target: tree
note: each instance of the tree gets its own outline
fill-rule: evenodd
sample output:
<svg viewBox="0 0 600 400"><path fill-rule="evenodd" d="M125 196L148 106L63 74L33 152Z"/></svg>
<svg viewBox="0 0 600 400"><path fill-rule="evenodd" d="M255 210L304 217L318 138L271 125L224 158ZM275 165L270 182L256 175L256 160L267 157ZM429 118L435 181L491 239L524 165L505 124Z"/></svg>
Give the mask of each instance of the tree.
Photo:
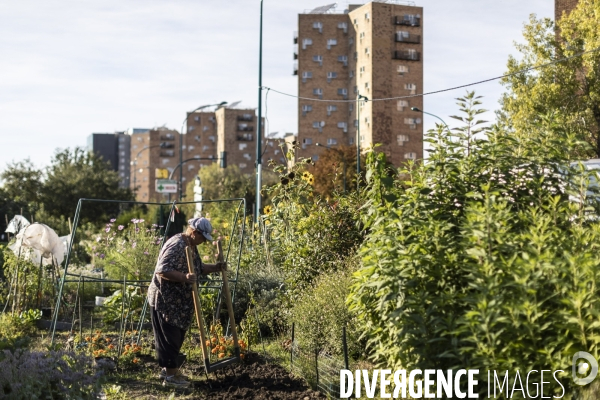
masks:
<svg viewBox="0 0 600 400"><path fill-rule="evenodd" d="M108 164L100 157L92 152L88 152L81 148L57 150L46 173L46 178L41 189L40 200L49 215L59 218L74 215L79 198L115 200L133 200L133 192L129 189L118 188L119 178L117 172L111 170ZM85 203L81 211L81 221L97 222L104 221L107 216L117 215L119 211L119 205L114 203Z"/></svg>
<svg viewBox="0 0 600 400"><path fill-rule="evenodd" d="M322 195L327 196L331 196L334 191L343 192L344 182L344 161L346 164L346 191L349 192L356 190L356 147L350 146L341 146L334 148L327 148L321 154L312 169L315 181L314 186L316 191ZM361 165L364 165L364 156L361 156Z"/></svg>
<svg viewBox="0 0 600 400"><path fill-rule="evenodd" d="M500 124L518 136L535 138L548 134L562 135L567 134L590 145L575 149L579 157L600 156L600 54L597 50L600 46L600 33L598 29L600 10L600 0L580 0L575 10L559 19L556 24L550 19L537 19L533 14L524 28L525 44L516 44L517 50L521 53L522 59L509 56L507 77L502 80L507 89L500 102L502 107L498 114ZM562 62L551 63L562 58L567 58ZM536 69L518 72L530 68Z"/></svg>
<svg viewBox="0 0 600 400"><path fill-rule="evenodd" d="M25 203L35 203L39 201L40 191L42 183L43 172L34 166L30 159L18 162L13 162L12 164L8 164L6 169L0 173L0 178L3 184L3 188L7 196L11 197L13 201Z"/></svg>

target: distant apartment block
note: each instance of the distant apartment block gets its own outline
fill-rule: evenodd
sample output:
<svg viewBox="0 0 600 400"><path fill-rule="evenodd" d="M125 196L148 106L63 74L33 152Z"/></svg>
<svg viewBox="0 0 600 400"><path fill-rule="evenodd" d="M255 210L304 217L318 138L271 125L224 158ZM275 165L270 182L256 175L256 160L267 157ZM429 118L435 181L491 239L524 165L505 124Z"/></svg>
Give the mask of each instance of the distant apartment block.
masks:
<svg viewBox="0 0 600 400"><path fill-rule="evenodd" d="M112 133L94 133L88 136L87 141L87 145L88 151L93 152L100 156L105 160L110 163L111 169L118 172L119 178L119 187L125 188L130 186L130 137L125 131Z"/></svg>
<svg viewBox="0 0 600 400"><path fill-rule="evenodd" d="M578 4L578 0L555 0L555 21L558 21L563 15L563 13L569 14L577 5Z"/></svg>
<svg viewBox="0 0 600 400"><path fill-rule="evenodd" d="M298 92L300 97L322 100L337 100L333 102L298 100L298 140L300 147L297 157L310 157L316 160L323 149L314 145L318 142L331 147L343 144L356 146L357 130L360 130L360 145L363 150L376 143L384 144L379 148L395 166L409 160L420 159L423 155L423 137L422 114L411 111L411 107L422 108L423 100L421 96L409 97L398 100L357 102L358 94L374 99L409 96L422 93L423 85L423 7L417 7L411 2L375 0L363 5L352 5L338 14L332 5L318 8L307 13L299 14L297 36L293 39L297 47L293 57L298 60L293 73L298 75Z"/></svg>
<svg viewBox="0 0 600 400"><path fill-rule="evenodd" d="M169 196L155 191L156 169L166 169L173 180L179 180L180 151L181 151L183 192L189 182L193 182L200 169L220 160L221 152L225 151L227 165L237 165L245 175L253 175L255 170L257 117L254 109L242 109L222 107L213 112L198 112L188 113L186 134L181 134L175 130L164 128L156 128L139 132L132 132L130 136L130 146L131 172L130 176L131 188L137 188L137 201L163 201ZM178 195L172 195L173 200Z"/></svg>

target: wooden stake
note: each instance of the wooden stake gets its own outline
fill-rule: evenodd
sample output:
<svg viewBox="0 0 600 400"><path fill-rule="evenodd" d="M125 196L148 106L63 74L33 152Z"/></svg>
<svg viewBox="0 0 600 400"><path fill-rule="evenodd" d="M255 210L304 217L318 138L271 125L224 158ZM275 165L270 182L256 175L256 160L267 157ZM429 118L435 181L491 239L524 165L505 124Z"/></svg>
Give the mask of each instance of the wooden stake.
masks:
<svg viewBox="0 0 600 400"><path fill-rule="evenodd" d="M222 270L221 274L223 286L223 291L225 295L225 298L229 316L229 321L231 329L234 345L234 349L235 355L239 357L240 353L239 343L237 335L237 331L234 316L233 308L231 298L231 294L229 290L227 272L226 270ZM218 254L217 258L218 262L224 262L221 241L217 241Z"/></svg>
<svg viewBox="0 0 600 400"><path fill-rule="evenodd" d="M193 284L192 287L194 305L196 318L197 322L200 332L201 346L206 370L209 371L210 368L209 355L206 344L206 334L204 325L201 313L201 305L199 297L197 284ZM193 258L193 251L191 247L187 245L186 250L186 255L189 273L195 274L195 269L192 262Z"/></svg>

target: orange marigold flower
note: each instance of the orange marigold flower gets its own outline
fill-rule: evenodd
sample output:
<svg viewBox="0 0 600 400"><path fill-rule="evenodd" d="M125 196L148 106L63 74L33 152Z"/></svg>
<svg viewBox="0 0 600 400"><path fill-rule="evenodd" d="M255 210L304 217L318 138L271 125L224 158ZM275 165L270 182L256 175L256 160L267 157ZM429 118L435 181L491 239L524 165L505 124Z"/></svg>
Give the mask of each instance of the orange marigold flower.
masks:
<svg viewBox="0 0 600 400"><path fill-rule="evenodd" d="M219 353L218 356L218 358L222 358L225 357L225 353Z"/></svg>
<svg viewBox="0 0 600 400"><path fill-rule="evenodd" d="M100 334L102 332L100 330L96 330L95 332L96 334Z"/></svg>
<svg viewBox="0 0 600 400"><path fill-rule="evenodd" d="M210 346L211 344L210 340L206 340L205 344L207 345L205 346Z"/></svg>
<svg viewBox="0 0 600 400"><path fill-rule="evenodd" d="M241 353L243 354L240 354L240 358L243 359L244 359L245 354Z"/></svg>
<svg viewBox="0 0 600 400"><path fill-rule="evenodd" d="M131 346L128 344L126 345L125 346L125 350L129 350Z"/></svg>
<svg viewBox="0 0 600 400"><path fill-rule="evenodd" d="M111 338L107 337L106 339L105 337L106 342L111 342Z"/></svg>
<svg viewBox="0 0 600 400"><path fill-rule="evenodd" d="M85 340L89 342L91 339L90 337L86 337Z"/></svg>
<svg viewBox="0 0 600 400"><path fill-rule="evenodd" d="M111 344L107 347L111 350L112 350L116 347L115 346Z"/></svg>
<svg viewBox="0 0 600 400"><path fill-rule="evenodd" d="M140 360L137 358L135 358L131 361L135 364L137 364Z"/></svg>
<svg viewBox="0 0 600 400"><path fill-rule="evenodd" d="M216 354L218 350L217 348L213 348L211 351L212 354Z"/></svg>
<svg viewBox="0 0 600 400"><path fill-rule="evenodd" d="M217 342L217 338L214 337L210 340L214 343Z"/></svg>

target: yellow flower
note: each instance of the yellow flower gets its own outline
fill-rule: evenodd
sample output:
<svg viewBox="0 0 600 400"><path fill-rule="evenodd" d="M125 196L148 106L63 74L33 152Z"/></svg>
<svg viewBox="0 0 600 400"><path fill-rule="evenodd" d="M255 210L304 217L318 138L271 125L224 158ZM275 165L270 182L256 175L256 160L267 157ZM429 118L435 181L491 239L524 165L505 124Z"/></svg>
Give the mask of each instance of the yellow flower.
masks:
<svg viewBox="0 0 600 400"><path fill-rule="evenodd" d="M229 226L230 225L226 222L224 223L223 224L223 228L228 228Z"/></svg>
<svg viewBox="0 0 600 400"><path fill-rule="evenodd" d="M265 225L270 225L271 222L269 220L265 220Z"/></svg>
<svg viewBox="0 0 600 400"><path fill-rule="evenodd" d="M269 205L268 205L264 207L264 214L266 215L270 215L272 211L272 207Z"/></svg>

